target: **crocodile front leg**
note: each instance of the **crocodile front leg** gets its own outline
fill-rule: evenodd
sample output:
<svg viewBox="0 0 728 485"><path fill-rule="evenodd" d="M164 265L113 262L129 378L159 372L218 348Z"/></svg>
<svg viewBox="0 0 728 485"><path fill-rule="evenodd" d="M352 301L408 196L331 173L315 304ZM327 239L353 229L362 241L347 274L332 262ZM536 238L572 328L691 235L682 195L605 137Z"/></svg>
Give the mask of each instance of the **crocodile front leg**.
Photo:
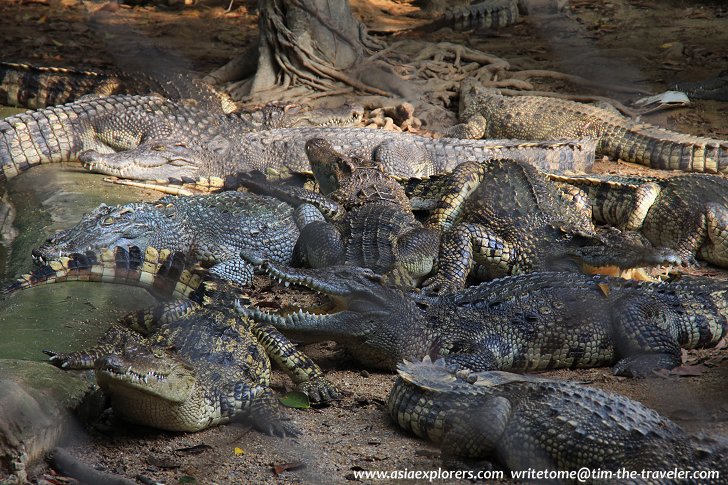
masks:
<svg viewBox="0 0 728 485"><path fill-rule="evenodd" d="M323 268L335 265L344 264L346 252L344 243L340 232L333 224L323 221L316 221L309 224L302 229L293 252L293 260L296 265L305 265L315 268Z"/></svg>
<svg viewBox="0 0 728 485"><path fill-rule="evenodd" d="M296 436L301 433L282 416L279 410L277 401L269 387L260 385L252 386L242 383L238 383L219 396L221 421L225 419L235 419L239 416L248 418L256 429L269 435L282 437L289 436Z"/></svg>
<svg viewBox="0 0 728 485"><path fill-rule="evenodd" d="M707 237L699 251L700 258L712 264L722 267L728 267L728 208L721 204L713 203L709 203L706 208Z"/></svg>
<svg viewBox="0 0 728 485"><path fill-rule="evenodd" d="M314 402L327 402L338 399L341 395L338 389L324 377L324 373L316 363L300 350L276 329L271 325L252 321L252 331L256 338L265 348L270 358L280 366L293 380L297 385L297 390L306 394Z"/></svg>
<svg viewBox="0 0 728 485"><path fill-rule="evenodd" d="M240 185L255 193L275 197L296 207L306 204L310 205L318 209L323 216L330 220L339 220L344 216L345 212L344 208L338 203L319 193L299 187L283 185L274 185L264 180L251 176L245 176L241 174L238 178Z"/></svg>
<svg viewBox="0 0 728 485"><path fill-rule="evenodd" d="M160 326L185 317L190 315L201 307L198 303L186 298L182 298L167 302L145 309L132 312L120 318L118 322L121 326L125 327L146 337L152 333Z"/></svg>
<svg viewBox="0 0 728 485"><path fill-rule="evenodd" d="M638 299L634 298L617 303L613 309L612 328L615 350L619 359L613 369L615 374L631 377L644 377L659 369L671 369L681 364L681 346L673 332L678 333L681 327L680 316L674 314L680 310L672 310L660 302L648 297Z"/></svg>
<svg viewBox="0 0 728 485"><path fill-rule="evenodd" d="M436 275L425 282L423 288L429 291L444 292L453 291L465 287L466 280L476 262L481 266L479 274L487 274L492 277L498 277L513 274L516 269L518 251L517 247L500 237L483 225L470 223L464 223L456 226L449 232L444 235L440 250L438 271Z"/></svg>

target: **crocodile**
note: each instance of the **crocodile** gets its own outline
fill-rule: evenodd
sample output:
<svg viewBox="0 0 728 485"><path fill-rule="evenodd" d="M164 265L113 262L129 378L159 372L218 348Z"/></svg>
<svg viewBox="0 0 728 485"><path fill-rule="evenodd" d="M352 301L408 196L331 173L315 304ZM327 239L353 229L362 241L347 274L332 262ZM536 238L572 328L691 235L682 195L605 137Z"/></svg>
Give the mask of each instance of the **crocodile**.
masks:
<svg viewBox="0 0 728 485"><path fill-rule="evenodd" d="M728 181L719 176L706 174L688 174L662 178L639 176L622 176L610 175L583 177L568 177L552 173L549 177L554 181L578 187L587 193L592 204L594 220L598 223L612 225L624 230L640 231L653 245L672 249L685 261L695 262L696 258L721 267L728 267Z"/></svg>
<svg viewBox="0 0 728 485"><path fill-rule="evenodd" d="M275 198L242 192L223 192L215 194L182 197L166 196L155 202L141 202L110 206L103 204L84 216L79 223L50 237L38 248L32 251L34 259L40 263L79 252L117 246L138 246L143 251L149 246L182 252L189 262L199 263L211 273L243 285L251 284L254 269L238 256L242 249L257 251L276 262L289 263L301 228L315 220L323 219L319 212L304 204L295 209Z"/></svg>
<svg viewBox="0 0 728 485"><path fill-rule="evenodd" d="M305 150L320 193L292 186L270 185L253 178L241 179L240 183L250 190L275 196L298 207L315 206L329 220L314 220L302 228L296 246L294 260L298 263L317 268L343 264L366 267L385 275L389 281L408 286L415 286L433 269L440 239L439 231L423 227L413 214L403 187L391 176L385 173L379 165L369 160L344 155L334 150L327 140L315 137L306 143Z"/></svg>
<svg viewBox="0 0 728 485"><path fill-rule="evenodd" d="M448 135L472 138L493 137L537 140L541 139L578 138L591 137L597 141L597 153L612 158L640 164L653 168L694 172L728 173L728 141L696 136L675 132L646 123L631 120L614 111L591 105L546 96L505 96L493 89L487 89L471 84L464 85L461 95L461 124L450 129Z"/></svg>
<svg viewBox="0 0 728 485"><path fill-rule="evenodd" d="M598 234L592 220L590 206L585 193L577 189L562 190L533 166L509 160L494 160L487 163L464 162L440 183L438 201L425 226L443 231L438 260L437 273L423 284L426 290L447 292L464 287L469 274L481 280L534 271L577 271L603 267L629 268L681 263L680 258L670 250L657 250L615 230Z"/></svg>
<svg viewBox="0 0 728 485"><path fill-rule="evenodd" d="M302 309L284 315L245 303L237 305L238 311L262 323L271 324L293 338L306 342L334 340L342 344L360 361L368 366L391 369L404 359L419 360L428 355L474 371L489 370L520 371L611 366L616 374L627 376L647 376L657 369L671 369L681 364L681 348L703 348L717 345L728 329L728 283L707 278L683 276L683 280L669 283L639 282L600 275L548 272L504 277L449 294L435 296L383 284L383 278L366 268L340 266L323 269L295 269L264 261L262 267L274 278L321 292L333 301L333 311L325 314Z"/></svg>
<svg viewBox="0 0 728 485"><path fill-rule="evenodd" d="M725 457L728 447L728 440L723 436L690 435L673 422L638 402L618 394L585 386L575 382L495 371L472 372L456 370L442 362L427 358L420 362L404 362L398 366L398 377L387 400L388 413L398 425L420 437L441 444L443 462L446 466L474 471L492 469L494 465L514 470L588 471L594 475L579 475L579 482L615 482L618 470L687 471L718 471L721 476L703 480L699 483L722 483L727 470ZM576 472L569 478L565 475L554 483L576 483ZM603 474L608 471L616 474L611 477ZM635 483L653 483L637 479Z"/></svg>
<svg viewBox="0 0 728 485"><path fill-rule="evenodd" d="M455 2L433 1L422 2L422 10L418 16L431 17L436 16L435 20L423 27L429 29L447 27L457 30L500 28L512 25L518 20L518 0L497 0L475 1L468 0Z"/></svg>
<svg viewBox="0 0 728 485"><path fill-rule="evenodd" d="M52 363L65 369L95 369L99 385L112 396L113 407L128 420L154 427L176 431L195 431L228 421L238 415L252 412L264 431L283 432L282 428L263 414L255 414L257 409L265 411L271 398L268 382L270 369L269 356L293 378L299 391L306 393L313 402L325 402L337 398L339 393L312 361L272 327L241 318L232 311L236 299L245 297L244 288L200 271L181 253L165 249L116 246L112 249L76 253L51 261L20 278L3 291L7 294L25 288L66 281L93 281L138 286L167 301L156 307L129 315L113 326L94 348L66 354L48 351Z"/></svg>
<svg viewBox="0 0 728 485"><path fill-rule="evenodd" d="M699 81L695 82L679 82L673 85L671 88L685 93L692 99L709 99L721 101L728 101L728 70L723 70L717 76Z"/></svg>
<svg viewBox="0 0 728 485"><path fill-rule="evenodd" d="M147 95L155 94L176 101L182 101L193 104L208 111L229 113L236 110L235 104L227 94L219 91L199 78L189 74L180 73L151 75L143 72L113 72L82 70L59 67L44 67L18 63L0 62L0 105L15 106L37 109L72 102L86 96L108 96L116 94Z"/></svg>
<svg viewBox="0 0 728 485"><path fill-rule="evenodd" d="M91 151L96 154L106 154L133 149L141 145L157 150L154 140L171 140L177 143L192 142L199 139L210 140L208 148L213 149L218 138L224 143L229 143L225 137L236 139L250 131L293 126L323 126L355 123L363 115L361 108L345 106L339 109L308 110L294 105L270 105L254 111L244 111L227 114L213 113L187 103L171 101L157 96L113 95L113 96L85 98L68 104L23 113L0 120L0 183L38 164L76 161L83 152ZM171 162L170 174L182 177L194 177L198 167L185 165L179 159Z"/></svg>
<svg viewBox="0 0 728 485"><path fill-rule="evenodd" d="M258 430L277 435L295 434L295 430L282 421L270 385L271 357L293 378L299 390L310 396L312 401L328 401L339 397L338 390L324 378L320 368L273 327L252 322L236 314L232 309L232 301L217 300L202 306L190 299L182 299L128 316L113 324L94 347L69 353L46 352L52 364L64 369L94 369L97 384L110 399L115 413L127 421L170 431L197 431L246 416ZM228 289L220 289L221 294L236 294Z"/></svg>
<svg viewBox="0 0 728 485"><path fill-rule="evenodd" d="M594 142L590 140L547 142L536 142L512 140L469 140L445 138L433 138L406 133L366 128L351 128L311 127L307 128L285 128L246 133L237 136L217 137L213 140L195 144L163 143L158 142L139 146L136 150L114 153L86 152L80 160L92 171L114 176L133 179L197 178L203 186L212 178L224 178L226 186L236 186L235 173L259 170L272 178L287 178L293 173L311 173L305 150L305 142L313 138L323 138L330 141L335 150L353 156L378 161L387 173L400 178L421 177L448 172L464 160L484 160L501 157L515 158L550 171L589 172L594 160Z"/></svg>

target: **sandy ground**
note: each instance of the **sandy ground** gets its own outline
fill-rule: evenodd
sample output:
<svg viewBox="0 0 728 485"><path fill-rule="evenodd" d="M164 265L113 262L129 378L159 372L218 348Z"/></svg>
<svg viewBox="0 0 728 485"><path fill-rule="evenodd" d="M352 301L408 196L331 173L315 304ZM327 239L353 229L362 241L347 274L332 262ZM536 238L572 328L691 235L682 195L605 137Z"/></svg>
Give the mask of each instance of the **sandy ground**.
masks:
<svg viewBox="0 0 728 485"><path fill-rule="evenodd" d="M296 438L270 438L237 423L192 434L171 434L111 421L91 427L68 443L70 451L90 466L122 475L169 483L342 483L353 479L356 470L437 469L440 465L438 448L403 433L386 416L384 404L393 380L393 375L363 371L331 342L305 348L345 393L344 399L326 408L284 411L303 432ZM580 75L603 84L636 84L650 92L660 92L677 80L698 80L728 68L727 9L720 2L639 0L573 1L565 16L525 17L515 26L494 32L455 33L440 30L431 39L460 42L505 58L517 69L551 69ZM224 63L231 55L255 41L257 25L252 1L236 1L230 14L217 4L170 12L149 7L127 8L108 3L67 0L7 0L1 3L3 60L91 68L144 68L148 59L206 72ZM665 375L639 381L613 377L608 369L551 372L546 375L585 381L590 385L624 394L658 410L690 431L728 432L728 395L725 390L728 368L725 349L687 353L687 363L699 366L695 376ZM686 109L663 112L646 118L666 127L695 134L728 138L728 103L701 101ZM353 0L354 7L377 32L393 32L414 22L400 15L414 9L407 0ZM537 89L567 92L586 92L586 88L546 79ZM645 173L641 168L605 161L597 170ZM291 383L286 377L276 374L274 388L283 393ZM628 102L635 96L595 91ZM48 469L38 468L34 480L50 478ZM276 473L275 465L298 464L294 469ZM708 268L700 272L722 276L726 274ZM197 454L183 450L198 445ZM283 289L272 287L275 294L284 293Z"/></svg>

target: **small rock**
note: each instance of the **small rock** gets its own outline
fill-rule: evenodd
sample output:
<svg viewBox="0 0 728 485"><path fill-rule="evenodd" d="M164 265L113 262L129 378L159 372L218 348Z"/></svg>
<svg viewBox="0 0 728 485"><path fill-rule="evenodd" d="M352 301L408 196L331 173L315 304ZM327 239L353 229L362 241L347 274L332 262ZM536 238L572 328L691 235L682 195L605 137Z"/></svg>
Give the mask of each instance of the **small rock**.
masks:
<svg viewBox="0 0 728 485"><path fill-rule="evenodd" d="M370 377L370 373L366 370L362 370L360 373L361 377L368 378Z"/></svg>

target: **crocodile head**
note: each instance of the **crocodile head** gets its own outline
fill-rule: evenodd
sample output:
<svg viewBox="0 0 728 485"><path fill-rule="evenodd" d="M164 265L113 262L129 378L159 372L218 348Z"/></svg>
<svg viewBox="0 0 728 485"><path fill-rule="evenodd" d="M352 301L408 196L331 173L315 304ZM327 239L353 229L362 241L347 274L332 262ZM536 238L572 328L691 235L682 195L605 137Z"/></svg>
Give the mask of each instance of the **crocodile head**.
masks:
<svg viewBox="0 0 728 485"><path fill-rule="evenodd" d="M307 141L305 151L315 178L318 183L321 192L348 208L352 208L366 203L382 201L397 204L405 210L410 210L410 203L402 186L391 175L387 174L380 163L359 157L349 156L337 152L328 141L322 138L314 138Z"/></svg>
<svg viewBox="0 0 728 485"><path fill-rule="evenodd" d="M105 355L96 360L95 371L97 383L106 394L111 396L113 410L126 420L147 426L174 431L196 431L206 426L189 417L201 414L199 410L206 406L203 393L193 369L173 353L164 349L137 344L127 345L121 352Z"/></svg>
<svg viewBox="0 0 728 485"><path fill-rule="evenodd" d="M296 127L341 127L354 126L360 123L364 116L364 110L362 106L345 104L334 108L313 108L296 104L287 104L282 107L273 103L254 113L262 117L261 126L265 129Z"/></svg>
<svg viewBox="0 0 728 485"><path fill-rule="evenodd" d="M344 156L335 151L330 143L326 140L322 138L314 138L307 141L305 149L308 158L314 175L319 185L321 192L326 195L340 189L345 181L351 178L354 172L358 169L360 165L371 165L371 162L367 163L362 160L358 160L351 157ZM357 161L362 162L357 165Z"/></svg>
<svg viewBox="0 0 728 485"><path fill-rule="evenodd" d="M323 269L302 269L285 267L269 262L264 262L261 267L273 278L305 287L322 293L332 301L334 307L326 313L315 313L310 309L300 309L287 314L272 313L258 307L235 305L239 312L256 321L272 325L291 334L294 338L306 341L334 340L344 343L359 360L369 366L391 369L403 358L421 358L423 355L410 355L407 347L425 348L429 343L420 341L427 338L423 314L406 292L383 284L383 278L369 269L349 266L336 266ZM410 329L418 335L412 337L407 333Z"/></svg>
<svg viewBox="0 0 728 485"><path fill-rule="evenodd" d="M163 246L162 235L169 232L175 222L170 213L172 209L162 210L150 203L130 203L122 205L110 206L102 204L91 212L84 215L80 222L71 228L59 232L49 238L38 248L32 252L35 261L41 263L74 253L82 253L86 251L118 246L137 246L143 249L150 245Z"/></svg>
<svg viewBox="0 0 728 485"><path fill-rule="evenodd" d="M111 394L118 394L138 392L146 394L153 398L172 403L180 403L188 399L197 384L197 380L192 369L173 354L162 349L148 347L141 345L129 345L120 353L108 354L96 360L95 369L97 381L100 387Z"/></svg>
<svg viewBox="0 0 728 485"><path fill-rule="evenodd" d="M213 163L218 153L210 143L211 151L193 148L187 144L169 140L156 140L141 144L130 150L110 153L93 150L86 151L79 155L79 160L89 171L127 179L146 180L196 182L199 178L198 174Z"/></svg>

